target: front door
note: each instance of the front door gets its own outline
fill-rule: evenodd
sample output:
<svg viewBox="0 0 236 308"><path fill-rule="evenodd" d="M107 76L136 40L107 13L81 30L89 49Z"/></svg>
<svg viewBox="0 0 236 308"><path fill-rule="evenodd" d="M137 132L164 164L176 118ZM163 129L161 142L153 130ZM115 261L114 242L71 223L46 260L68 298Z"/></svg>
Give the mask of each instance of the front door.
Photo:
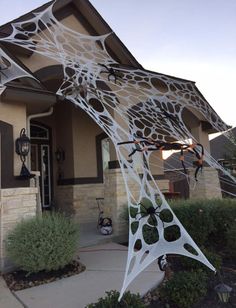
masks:
<svg viewBox="0 0 236 308"><path fill-rule="evenodd" d="M51 155L50 146L50 134L49 129L44 126L40 124L31 124L30 128L31 146L31 171L40 171L40 188L42 207L44 209L50 209L52 200L51 177L51 163L50 159Z"/></svg>

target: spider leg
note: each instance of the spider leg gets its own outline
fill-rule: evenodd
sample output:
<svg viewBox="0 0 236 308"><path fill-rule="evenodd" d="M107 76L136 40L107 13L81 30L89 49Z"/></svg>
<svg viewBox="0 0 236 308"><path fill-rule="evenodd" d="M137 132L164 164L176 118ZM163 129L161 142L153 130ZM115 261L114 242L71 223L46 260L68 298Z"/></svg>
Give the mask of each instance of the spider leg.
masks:
<svg viewBox="0 0 236 308"><path fill-rule="evenodd" d="M140 219L144 217L148 215L146 215L148 213L144 212L141 211L139 212L135 215L135 220L137 215L141 215L141 218L140 216L139 220L142 220ZM144 215L142 216L143 213Z"/></svg>
<svg viewBox="0 0 236 308"><path fill-rule="evenodd" d="M201 153L203 157L204 154L204 148L202 144L198 143L197 144L200 148L201 146Z"/></svg>
<svg viewBox="0 0 236 308"><path fill-rule="evenodd" d="M180 157L181 163L183 167L185 175L186 173L187 175L187 171L184 163L184 157L183 148L181 148L181 153Z"/></svg>
<svg viewBox="0 0 236 308"><path fill-rule="evenodd" d="M97 64L103 67L108 71L109 71L109 68L104 64L99 63Z"/></svg>
<svg viewBox="0 0 236 308"><path fill-rule="evenodd" d="M117 143L117 145L130 144L135 143L135 141L123 141L125 142L121 142Z"/></svg>
<svg viewBox="0 0 236 308"><path fill-rule="evenodd" d="M200 169L202 170L202 165L200 165L196 168L195 173L195 180L198 181L197 176Z"/></svg>
<svg viewBox="0 0 236 308"><path fill-rule="evenodd" d="M147 209L141 202L139 203L140 205L141 206L145 209L143 210L147 210Z"/></svg>
<svg viewBox="0 0 236 308"><path fill-rule="evenodd" d="M198 152L193 146L192 150L194 151L196 158L197 156L198 162L197 160L198 165L195 171L195 180L198 181L197 178L197 177L199 170L202 170L203 166L203 162L204 150L203 146L201 144L197 143L197 145L201 147L201 156Z"/></svg>
<svg viewBox="0 0 236 308"><path fill-rule="evenodd" d="M137 149L135 149L127 156L130 157L134 154L135 154L136 150L137 151L141 152L141 150Z"/></svg>
<svg viewBox="0 0 236 308"><path fill-rule="evenodd" d="M182 166L184 170L184 173L187 174L186 165L185 167L184 161L181 161Z"/></svg>
<svg viewBox="0 0 236 308"><path fill-rule="evenodd" d="M146 151L155 151L160 149L156 147L154 148L150 148L152 147L148 148L147 147Z"/></svg>
<svg viewBox="0 0 236 308"><path fill-rule="evenodd" d="M150 217L153 223L153 226L156 226L157 222L157 221L154 220L153 214L150 214ZM154 215L155 215L155 214L154 213Z"/></svg>

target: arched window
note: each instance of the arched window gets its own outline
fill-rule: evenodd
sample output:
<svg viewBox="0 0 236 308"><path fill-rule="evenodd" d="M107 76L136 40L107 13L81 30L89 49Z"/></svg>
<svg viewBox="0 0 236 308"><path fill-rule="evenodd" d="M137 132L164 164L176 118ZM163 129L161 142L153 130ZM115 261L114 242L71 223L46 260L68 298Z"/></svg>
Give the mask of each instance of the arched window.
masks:
<svg viewBox="0 0 236 308"><path fill-rule="evenodd" d="M31 124L30 132L30 136L32 139L49 140L49 130L45 127L41 126L37 124Z"/></svg>

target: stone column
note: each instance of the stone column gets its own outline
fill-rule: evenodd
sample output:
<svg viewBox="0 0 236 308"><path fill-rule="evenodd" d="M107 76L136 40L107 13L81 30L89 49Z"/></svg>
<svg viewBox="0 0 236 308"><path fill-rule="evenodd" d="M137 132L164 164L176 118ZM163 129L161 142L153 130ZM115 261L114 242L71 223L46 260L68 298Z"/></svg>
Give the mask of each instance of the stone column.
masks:
<svg viewBox="0 0 236 308"><path fill-rule="evenodd" d="M209 167L203 167L202 174L200 170L198 177L198 180L193 190L190 187L190 198L193 199L205 198L209 199L216 198L222 198L222 197L219 178L216 169ZM191 168L190 170L189 168L189 174L191 178L194 178L195 168Z"/></svg>
<svg viewBox="0 0 236 308"><path fill-rule="evenodd" d="M105 174L104 191L104 208L106 209L108 216L111 216L113 221L113 233L117 239L117 241L127 241L128 229L128 203L124 180L120 168L115 168L106 170ZM138 199L140 191L140 187L135 181L131 181L129 177L129 189L131 189L134 198ZM157 184L161 190L165 191L169 184L169 180L157 180Z"/></svg>
<svg viewBox="0 0 236 308"><path fill-rule="evenodd" d="M128 241L128 222L125 218L125 212L128 208L128 204L124 181L122 176L121 169L117 168L118 169L108 169L105 174L105 181L104 198L105 208L107 209L109 208L113 223L113 233L116 238L117 236L117 241ZM126 216L128 219L128 212Z"/></svg>
<svg viewBox="0 0 236 308"><path fill-rule="evenodd" d="M14 188L4 189L0 190L1 192L0 202L1 206L0 211L0 271L4 272L13 268L12 263L8 260L6 256L5 241L9 232L23 219L27 219L36 215L36 196L38 192L37 188L29 187L31 188Z"/></svg>

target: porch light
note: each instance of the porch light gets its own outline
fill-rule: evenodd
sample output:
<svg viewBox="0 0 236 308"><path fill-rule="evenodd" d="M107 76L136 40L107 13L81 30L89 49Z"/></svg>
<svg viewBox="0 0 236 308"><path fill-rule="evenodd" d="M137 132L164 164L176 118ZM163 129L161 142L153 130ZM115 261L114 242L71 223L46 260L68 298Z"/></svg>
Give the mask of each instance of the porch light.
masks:
<svg viewBox="0 0 236 308"><path fill-rule="evenodd" d="M62 163L65 159L65 152L62 147L58 147L55 153L55 156L58 163Z"/></svg>
<svg viewBox="0 0 236 308"><path fill-rule="evenodd" d="M219 298L222 303L226 303L228 302L230 297L230 293L232 290L232 288L227 285L223 283L221 283L214 288L216 292L217 293Z"/></svg>
<svg viewBox="0 0 236 308"><path fill-rule="evenodd" d="M22 161L22 157L25 162L25 157L28 155L30 146L30 139L26 136L25 132L25 128L23 128L20 133L20 137L16 139L16 152L21 158Z"/></svg>
<svg viewBox="0 0 236 308"><path fill-rule="evenodd" d="M22 179L26 179L35 176L31 174L27 168L25 164L26 158L29 153L30 147L30 139L26 136L25 129L26 128L22 128L20 133L20 137L16 139L15 146L15 150L18 155L19 155L22 162L22 166L20 174L20 178Z"/></svg>

